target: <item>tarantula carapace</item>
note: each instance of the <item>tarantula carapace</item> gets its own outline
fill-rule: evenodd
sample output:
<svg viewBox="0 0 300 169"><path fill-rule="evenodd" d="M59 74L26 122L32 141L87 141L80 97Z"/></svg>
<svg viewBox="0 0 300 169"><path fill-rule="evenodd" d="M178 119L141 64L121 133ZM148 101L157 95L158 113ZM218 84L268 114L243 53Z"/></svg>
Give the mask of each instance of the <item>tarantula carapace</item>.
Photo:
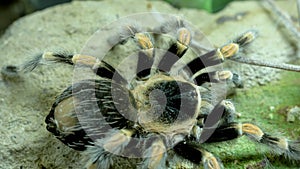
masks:
<svg viewBox="0 0 300 169"><path fill-rule="evenodd" d="M102 59L87 55L56 52L46 52L38 56L24 65L24 70L32 70L40 63L52 61L70 64L82 69L90 71L98 77L78 80L57 97L46 120L48 130L66 145L74 149L86 152L88 160L87 168L106 169L111 168L113 164L112 157L117 156L141 159L136 168L168 168L166 161L168 153L172 151L180 156L198 164L202 163L207 169L218 169L223 168L221 161L207 150L200 146L205 143L227 141L246 135L254 141L270 147L278 154L284 154L290 159L300 160L300 149L299 142L291 141L286 138L273 136L266 133L253 123L241 123L234 120L236 113L233 103L228 100L211 101L217 93L212 92L212 84L219 83L233 83L240 87L241 81L238 75L230 71L209 69L216 65L220 65L224 60L238 56L238 51L253 41L257 35L256 31L250 30L220 48L200 53L201 49L197 49L197 40L197 34L187 22L177 17L172 17L161 26L146 28L138 22L123 24L114 38L117 42L112 45L111 50L130 42L136 44L137 48L136 52L135 73L130 81L117 69ZM186 62L181 62L188 50L196 51L196 57ZM166 51L161 49L158 41L163 36L169 39Z"/></svg>

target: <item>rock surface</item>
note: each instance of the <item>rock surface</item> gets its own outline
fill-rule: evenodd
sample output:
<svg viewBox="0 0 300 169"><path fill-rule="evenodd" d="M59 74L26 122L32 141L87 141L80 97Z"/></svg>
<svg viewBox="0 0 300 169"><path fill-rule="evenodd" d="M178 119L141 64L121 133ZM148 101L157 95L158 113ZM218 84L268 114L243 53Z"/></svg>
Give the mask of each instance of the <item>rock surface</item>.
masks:
<svg viewBox="0 0 300 169"><path fill-rule="evenodd" d="M22 64L31 57L34 52L62 49L79 52L89 38L96 30L120 17L139 12L147 12L154 11L174 14L184 17L205 34L212 44L219 46L248 29L257 29L261 35L246 52L248 57L281 62L286 62L293 59L295 51L287 35L281 31L277 21L266 12L257 1L231 3L225 10L213 15L205 12L192 9L185 9L177 10L165 3L157 1L120 1L114 0L97 2L91 1L79 1L61 5L31 14L16 21L5 33L0 39L0 45L1 55L0 60L1 66ZM71 67L56 64L40 67L30 74L23 74L20 81L7 81L4 77L0 77L0 150L1 168L9 169L14 168L45 168L50 169L83 168L84 164L80 161L81 155L75 151L65 146L45 130L44 120L56 96L66 87L72 83L73 72ZM232 67L235 71L243 76L247 86L262 84L276 79L279 74L275 70L230 63L226 66ZM220 21L220 17L233 16L239 13L246 13L236 20ZM284 7L290 3L282 3Z"/></svg>
<svg viewBox="0 0 300 169"><path fill-rule="evenodd" d="M300 120L300 108L297 106L296 106L292 108L287 112L287 121L290 122L296 122L294 121Z"/></svg>

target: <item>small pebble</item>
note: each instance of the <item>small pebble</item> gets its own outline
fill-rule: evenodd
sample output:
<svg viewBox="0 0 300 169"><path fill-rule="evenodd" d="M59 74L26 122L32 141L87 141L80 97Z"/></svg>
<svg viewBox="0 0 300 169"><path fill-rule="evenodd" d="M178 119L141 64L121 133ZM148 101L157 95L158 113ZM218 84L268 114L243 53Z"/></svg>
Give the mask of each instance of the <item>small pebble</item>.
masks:
<svg viewBox="0 0 300 169"><path fill-rule="evenodd" d="M296 120L300 120L300 108L296 106L292 108L287 112L287 121L290 122L294 122Z"/></svg>
<svg viewBox="0 0 300 169"><path fill-rule="evenodd" d="M18 68L16 66L12 65L10 65L2 67L1 72L2 78L5 80L10 81L14 81L20 79L20 77L18 73Z"/></svg>
<svg viewBox="0 0 300 169"><path fill-rule="evenodd" d="M271 121L274 117L273 113L269 113L268 118L269 116L269 118Z"/></svg>

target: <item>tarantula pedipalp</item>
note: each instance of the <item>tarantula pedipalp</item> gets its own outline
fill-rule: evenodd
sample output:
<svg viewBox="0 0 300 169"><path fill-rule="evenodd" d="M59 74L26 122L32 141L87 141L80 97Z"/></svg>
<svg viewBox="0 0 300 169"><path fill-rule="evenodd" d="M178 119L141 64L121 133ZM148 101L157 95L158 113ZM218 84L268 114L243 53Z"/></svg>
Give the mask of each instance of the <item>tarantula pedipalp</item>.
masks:
<svg viewBox="0 0 300 169"><path fill-rule="evenodd" d="M216 103L212 100L216 94L211 92L212 88L211 83L223 83L227 81L240 85L240 79L238 75L229 71L208 69L222 63L225 59L235 57L240 47L246 46L256 38L256 32L251 30L246 32L222 47L202 53L197 44L197 34L186 21L176 17L172 17L163 26L147 28L137 23L121 25L122 29L115 38L112 50L127 43L136 43L137 49L133 56L137 58L135 71L130 80L102 58L100 60L90 55L46 52L24 65L24 69L32 70L40 63L52 61L70 64L80 71L88 70L81 72L87 78L78 80L57 97L46 119L47 129L65 144L74 149L87 152L88 157L87 168L111 168L114 156L119 156L143 159L138 166L142 168L166 168L166 161L169 151L173 151L177 154L195 163L203 163L205 168L214 169L223 168L222 162L208 151L201 147L202 143L217 142L231 140L246 135L256 142L264 144L272 148L279 154L285 154L291 159L300 160L300 149L299 142L291 141L285 138L276 137L265 133L256 124L234 122L235 108L229 100L220 100ZM185 53L192 49L197 56L183 64ZM162 36L166 36L168 46L166 50L160 48L158 40ZM86 75L91 72L98 77Z"/></svg>

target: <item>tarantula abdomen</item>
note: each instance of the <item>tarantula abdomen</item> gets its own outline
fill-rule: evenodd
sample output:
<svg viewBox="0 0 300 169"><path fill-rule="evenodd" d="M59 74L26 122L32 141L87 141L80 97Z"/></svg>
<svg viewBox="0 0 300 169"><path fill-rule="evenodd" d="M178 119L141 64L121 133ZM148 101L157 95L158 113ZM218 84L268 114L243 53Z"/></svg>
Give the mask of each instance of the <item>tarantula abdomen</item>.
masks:
<svg viewBox="0 0 300 169"><path fill-rule="evenodd" d="M85 145L78 144L78 142L91 143L91 140L99 139L105 137L105 133L111 128L115 128L119 129L126 128L134 123L136 117L133 117L138 113L129 113L135 111L133 97L130 91L117 84L112 82L111 80L102 79L100 80L85 80L74 84L68 88L58 97L56 99L49 114L46 119L47 129L63 142L71 147L75 146L74 149L84 149ZM113 92L115 96L111 96Z"/></svg>

